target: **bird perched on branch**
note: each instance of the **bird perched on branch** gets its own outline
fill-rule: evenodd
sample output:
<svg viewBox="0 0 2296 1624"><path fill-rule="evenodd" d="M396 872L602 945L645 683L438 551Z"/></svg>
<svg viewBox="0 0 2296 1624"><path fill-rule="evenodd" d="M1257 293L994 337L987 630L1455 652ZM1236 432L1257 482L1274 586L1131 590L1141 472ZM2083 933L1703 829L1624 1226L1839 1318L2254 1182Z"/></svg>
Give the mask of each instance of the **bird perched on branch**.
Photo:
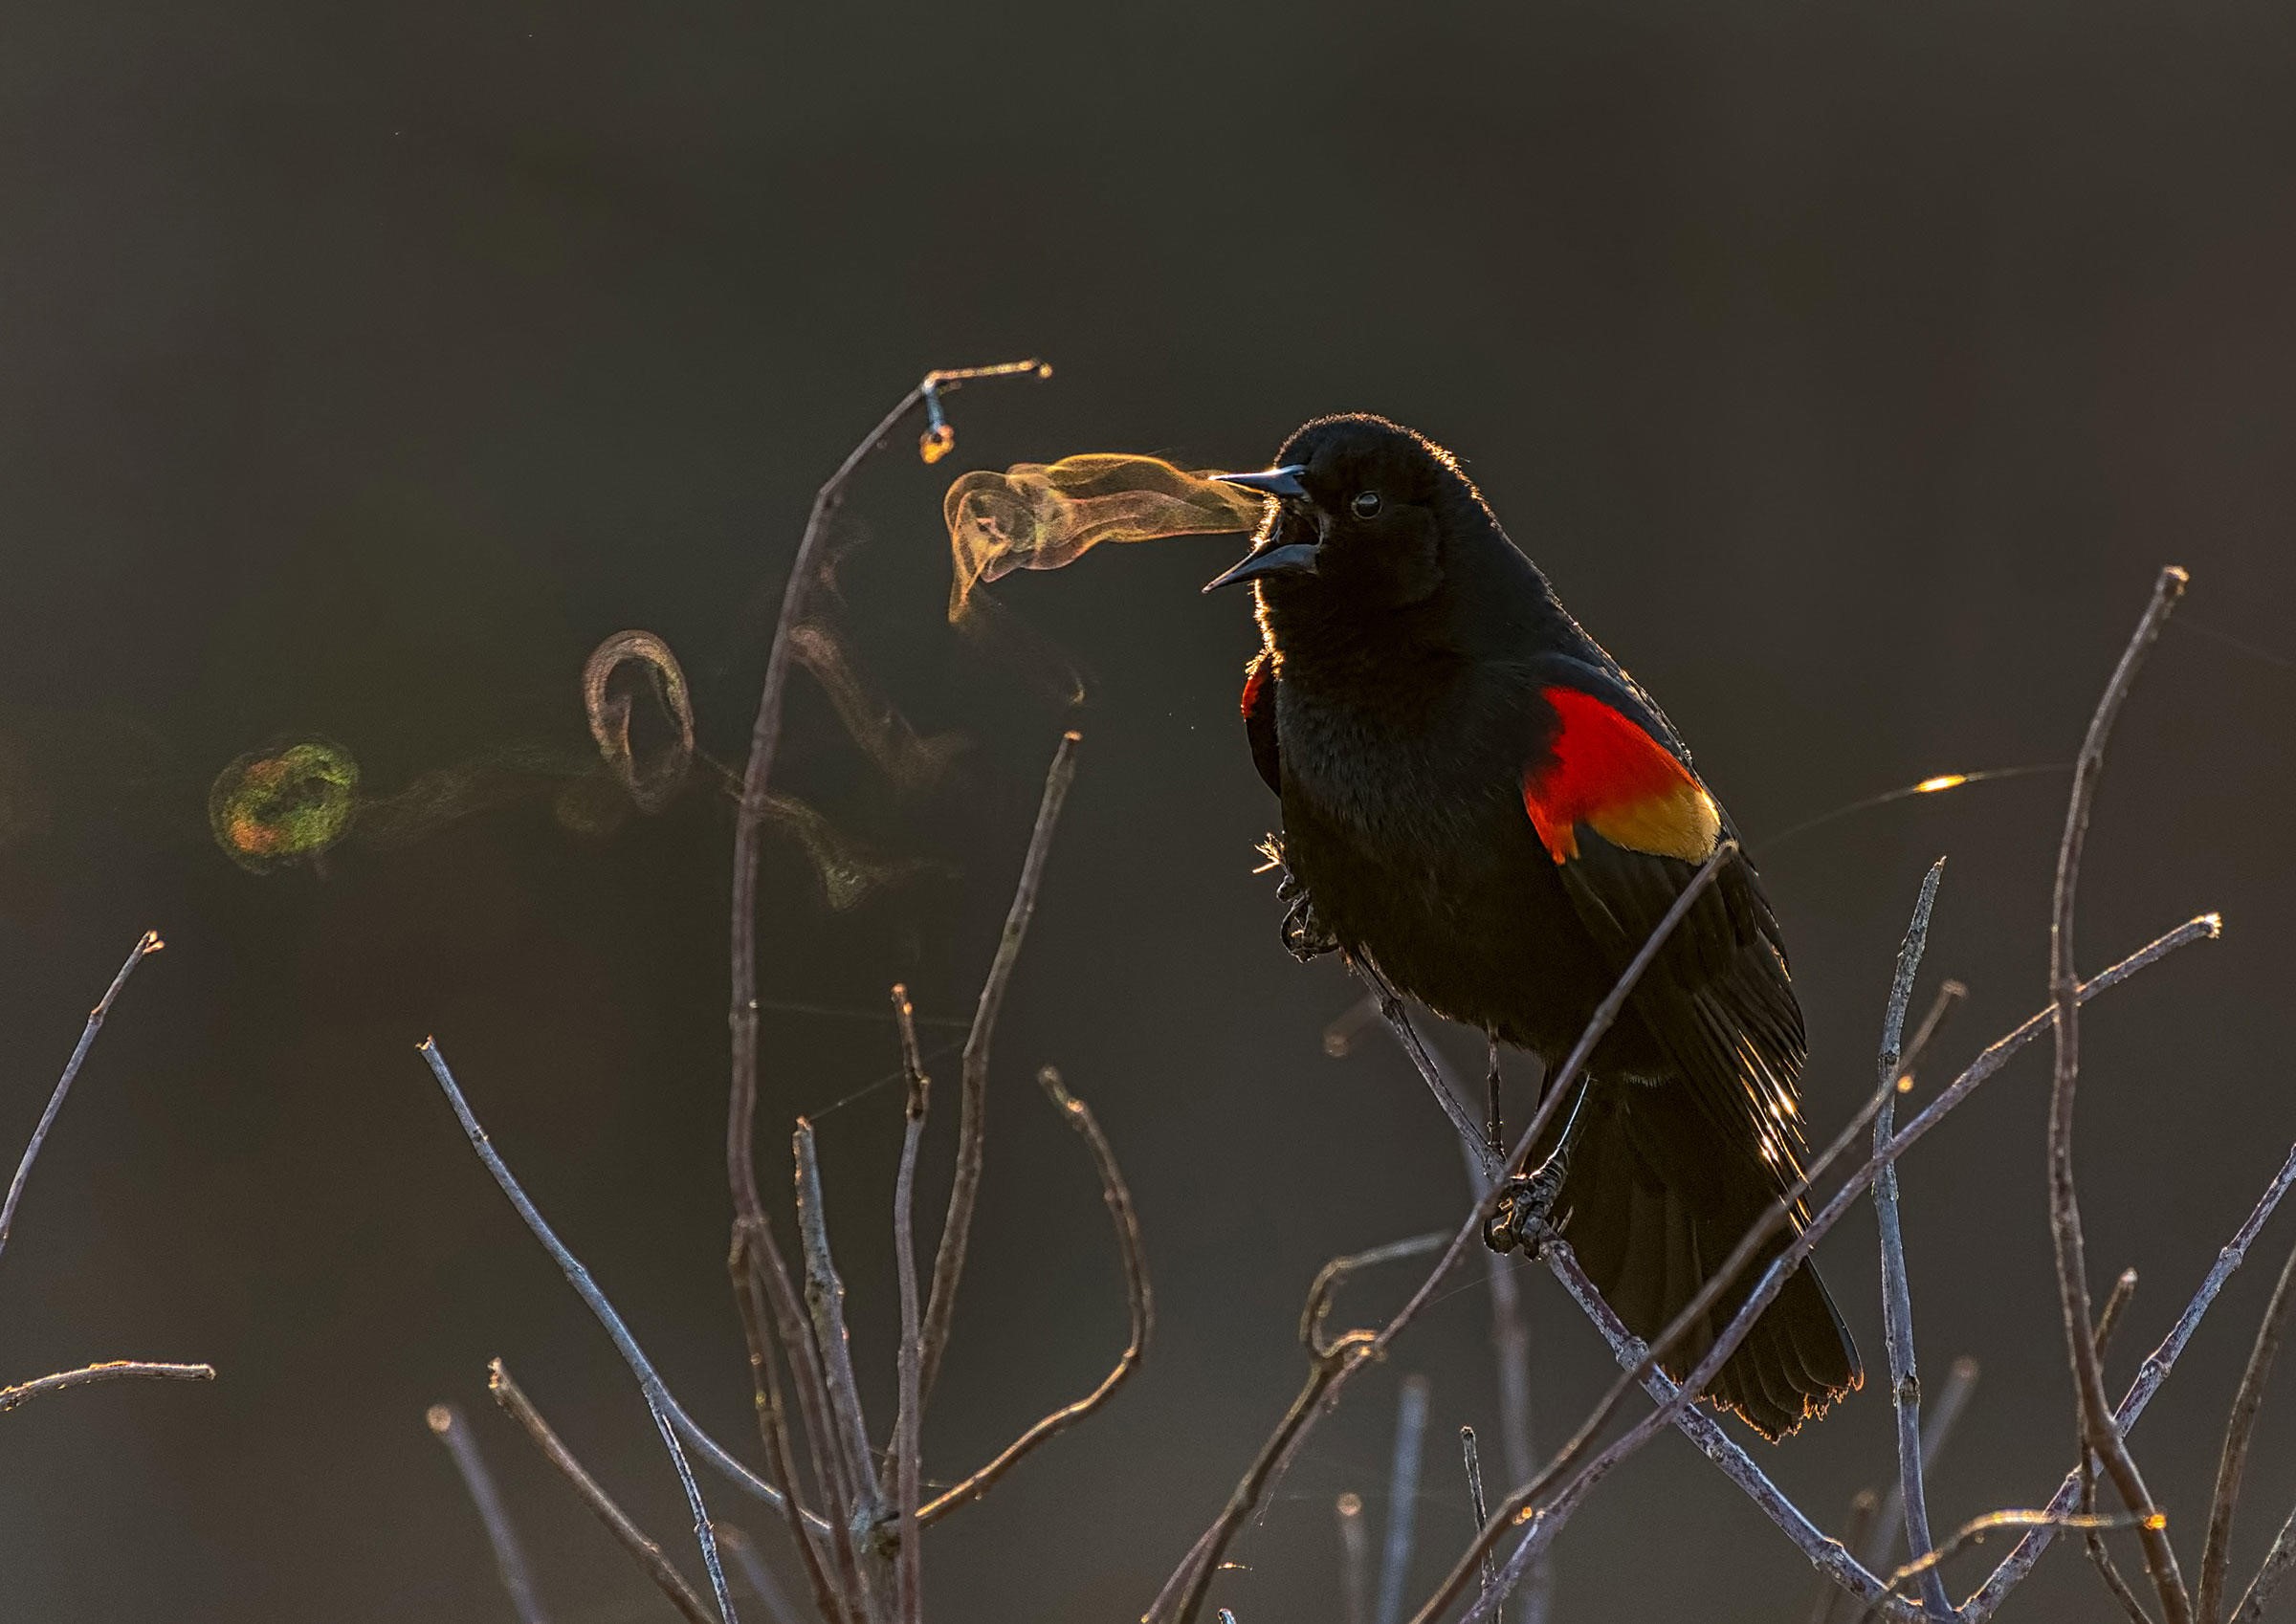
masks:
<svg viewBox="0 0 2296 1624"><path fill-rule="evenodd" d="M1646 937L1732 827L1660 708L1568 614L1448 452L1411 430L1371 415L1312 421L1289 439L1269 471L1226 477L1271 499L1249 556L1206 587L1251 582L1265 645L1249 668L1241 703L1253 761L1281 802L1289 946L1303 958L1335 948L1370 962L1435 1011L1558 1065ZM1804 1143L1796 1096L1806 1042L1776 917L1750 865L1731 861L1671 935L1593 1056L1586 1084L1515 1177L1488 1238L1494 1246L1532 1245L1551 1223L1631 1330L1654 1338L1799 1174ZM1855 1350L1814 1268L1802 1266L1721 1369L1707 1396L1777 1439L1863 1381ZM1678 1377L1696 1364L1787 1237L1781 1236L1663 1361Z"/></svg>

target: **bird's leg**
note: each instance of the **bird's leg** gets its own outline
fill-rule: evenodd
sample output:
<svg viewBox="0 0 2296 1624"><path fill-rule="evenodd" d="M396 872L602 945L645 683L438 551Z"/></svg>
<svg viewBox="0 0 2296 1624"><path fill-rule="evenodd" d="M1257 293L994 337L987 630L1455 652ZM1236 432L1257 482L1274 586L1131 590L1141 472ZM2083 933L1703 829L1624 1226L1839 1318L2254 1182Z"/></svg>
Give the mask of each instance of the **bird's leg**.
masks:
<svg viewBox="0 0 2296 1624"><path fill-rule="evenodd" d="M1483 1232L1487 1247L1503 1254L1519 1246L1533 1260L1541 1255L1547 1240L1554 1233L1552 1220L1579 1129L1590 1080L1580 1080L1555 1150L1534 1169L1511 1175Z"/></svg>
<svg viewBox="0 0 2296 1624"><path fill-rule="evenodd" d="M1316 915L1306 887L1287 867L1282 872L1277 890L1278 899L1290 905L1280 926L1280 936L1286 950L1302 964L1338 950L1341 944Z"/></svg>
<svg viewBox="0 0 2296 1624"><path fill-rule="evenodd" d="M1498 1040L1494 1029L1487 1032L1487 1074L1488 1107L1486 1137L1488 1148L1494 1160L1505 1154L1501 1091L1502 1074Z"/></svg>

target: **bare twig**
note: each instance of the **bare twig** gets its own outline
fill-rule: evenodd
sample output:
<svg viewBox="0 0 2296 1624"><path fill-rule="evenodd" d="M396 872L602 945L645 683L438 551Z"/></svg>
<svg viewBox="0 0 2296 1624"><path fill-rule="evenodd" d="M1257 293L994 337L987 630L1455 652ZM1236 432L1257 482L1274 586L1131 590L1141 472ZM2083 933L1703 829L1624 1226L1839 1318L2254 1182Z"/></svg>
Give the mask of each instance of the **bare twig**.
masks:
<svg viewBox="0 0 2296 1624"><path fill-rule="evenodd" d="M489 1389L497 1403L519 1424L591 1511L692 1624L718 1624L707 1604L691 1587L654 1540L644 1533L578 1460L497 1359L489 1365Z"/></svg>
<svg viewBox="0 0 2296 1624"><path fill-rule="evenodd" d="M806 1436L809 1460L828 1514L825 1520L839 1590L847 1612L858 1620L872 1613L871 1597L863 1581L853 1511L858 1495L847 1477L845 1454L836 1442L828 1380L810 1328L779 1249L762 1219L754 1226L737 1218L735 1254L746 1270L746 1285L737 1284L738 1302L742 1294L768 1312L772 1335L789 1361ZM756 1330L762 1338L766 1325L762 1319Z"/></svg>
<svg viewBox="0 0 2296 1624"><path fill-rule="evenodd" d="M1936 1566L1924 1560L1932 1552L1923 1466L1919 1383L1895 1165L1884 1168L1872 1186L1880 1242L1886 1349L1896 1424L1899 1463L1899 1493L1911 1569L1919 1575L1923 1611L1932 1620L1950 1620L1953 1605ZM1908 931L1900 949L1888 1005L1878 1065L1883 1093L1873 1126L1873 1148L1878 1154L1893 1135L1895 1095L1911 1078L1900 1073L1906 1015L1926 945L1931 917L1945 861L1941 856L1926 873Z"/></svg>
<svg viewBox="0 0 2296 1624"><path fill-rule="evenodd" d="M906 1086L903 1138L894 1191L894 1238L901 1337L897 1356L897 1413L893 1440L893 1492L898 1522L896 1613L902 1624L919 1624L922 1616L920 1528L922 1402L921 1372L921 1308L914 1233L914 1192L916 1173L929 1105L930 1083L922 1068L911 1002L905 987L895 984L892 993Z"/></svg>
<svg viewBox="0 0 2296 1624"><path fill-rule="evenodd" d="M2132 1267L2128 1267L2117 1278L2096 1321L2095 1341L2101 1359L2106 1352L2113 1334L2131 1299L2138 1283L2138 1272Z"/></svg>
<svg viewBox="0 0 2296 1624"><path fill-rule="evenodd" d="M2227 1419L2209 1522L2197 1600L2198 1613L2204 1624L2216 1624L2220 1617L2232 1531L2248 1448L2270 1372L2285 1331L2291 1308L2296 1306L2296 1247L2292 1249L2279 1276L2262 1320Z"/></svg>
<svg viewBox="0 0 2296 1624"><path fill-rule="evenodd" d="M217 1373L211 1365L117 1360L54 1373L0 1389L0 1415L41 1395L73 1388L123 1379L146 1379L212 1381Z"/></svg>
<svg viewBox="0 0 2296 1624"><path fill-rule="evenodd" d="M535 1588L531 1569L496 1483L457 1406L442 1403L430 1406L426 1417L429 1428L446 1447L466 1487L493 1549L503 1586L522 1624L546 1624L547 1617Z"/></svg>
<svg viewBox="0 0 2296 1624"><path fill-rule="evenodd" d="M1481 1557L1510 1529L1531 1519L1539 1501L1560 1481L1564 1488L1554 1491L1556 1505L1579 1493L1562 1475L1580 1461L1629 1391L1658 1372L1666 1348L1687 1331L1733 1285L1769 1238L1785 1225L1821 1174L1851 1146L1896 1086L1886 1081L1841 1133L1788 1190L1779 1196L1651 1345L1633 1340L1636 1356L1631 1362L1622 1359L1622 1373L1573 1436L1534 1478L1512 1491L1485 1524L1472 1547L1457 1560L1437 1594L1420 1611L1415 1624L1429 1624L1463 1592ZM1709 1356L1699 1367L1707 1375L1689 1386L1692 1394L1700 1394L1721 1362ZM1607 1454L1578 1466L1578 1475L1607 1470L1614 1462ZM1742 1309L1731 1326L1734 1328L1746 1317ZM1661 1407L1674 1401L1671 1388ZM1648 1417L1637 1427L1650 1426Z"/></svg>
<svg viewBox="0 0 2296 1624"><path fill-rule="evenodd" d="M2136 1521L2129 1516L2067 1514L2045 1510L2007 1509L1985 1514L1964 1525L1944 1545L1893 1571L1888 1582L1893 1592L1909 1580L1933 1569L1971 1545L1981 1544L1988 1534L2008 1527L2031 1528L2041 1526L2106 1530L2136 1527Z"/></svg>
<svg viewBox="0 0 2296 1624"><path fill-rule="evenodd" d="M1504 1148L1489 1139L1456 1091L1441 1080L1441 1069L1407 1020L1403 999L1369 955L1350 955L1350 965L1371 989L1374 1003L1405 1049L1462 1140L1479 1152L1487 1180L1499 1177ZM1555 1099L1560 1090L1549 1086L1546 1098Z"/></svg>
<svg viewBox="0 0 2296 1624"><path fill-rule="evenodd" d="M433 1038L427 1038L419 1046L473 1148L520 1217L608 1333L638 1382L677 1475L695 1521L695 1531L723 1624L738 1624L705 1504L682 1447L672 1416L676 1407L657 1372L623 1321L585 1267L555 1235L494 1147L471 1109Z"/></svg>
<svg viewBox="0 0 2296 1624"><path fill-rule="evenodd" d="M1666 1423L1680 1421L1791 1274L1877 1176L2051 1021L2053 1011L2042 1011L1989 1046L1833 1196L1770 1264L1687 1380L1647 1416L1560 1484L1548 1506L1534 1511L1518 1493L1504 1511L1511 1525L1539 1519L1503 1569L1502 1584L1550 1540L1588 1486L1645 1442ZM2084 1000L2157 959L2174 947L2219 933L2217 917L2204 914L2153 942L2077 989ZM1815 1563L1835 1564L1849 1587L1870 1603L1879 1585L1847 1552L1810 1530L1814 1540L1803 1547ZM1458 1596L1472 1569L1464 1557L1414 1623L1428 1624ZM1497 1517L1486 1528L1486 1539L1495 1539L1504 1531ZM1782 1208L1775 1202L1760 1225L1776 1222ZM1638 1365L1649 1352L1636 1342ZM1780 1525L1795 1534L1794 1525L1780 1518ZM1793 1520L1807 1525L1798 1509ZM1469 1619L1484 1613L1480 1604Z"/></svg>
<svg viewBox="0 0 2296 1624"><path fill-rule="evenodd" d="M2152 1498L2113 1418L2095 1340L2072 1155L2072 1123L2078 1075L2078 977L2073 959L2074 912L2081 859L2107 740L2146 653L2188 582L2186 571L2172 566L2160 572L2153 595L2103 693L2077 758L2058 860L2052 922L2050 980L2056 1057L2049 1123L2048 1188L2060 1298L2075 1388L2081 1441L2096 1453L2128 1510L2137 1519L2147 1564L2169 1624L2190 1624L2193 1604Z"/></svg>
<svg viewBox="0 0 2296 1624"><path fill-rule="evenodd" d="M34 1163L75 1081L118 996L144 958L165 947L157 933L147 931L139 938L90 1015L28 1143L0 1209L0 1249L4 1249L11 1232L16 1211Z"/></svg>
<svg viewBox="0 0 2296 1624"><path fill-rule="evenodd" d="M1920 1624L1918 1609L1885 1592L1880 1579L1865 1569L1843 1545L1823 1535L1704 1408L1685 1402L1670 1421L1803 1551L1814 1567L1858 1599L1880 1604L1879 1611L1895 1624ZM1622 1369L1641 1367L1648 1351L1594 1288L1566 1241L1550 1240L1543 1261L1605 1340ZM1531 1531L1502 1564L1494 1590L1470 1611L1462 1624L1492 1624L1499 1603L1523 1577L1572 1507L1562 1496L1582 1494L1592 1479L1564 1486L1553 1507L1534 1511ZM1674 1400L1682 1391L1662 1372L1651 1367L1643 1377L1644 1391L1663 1406ZM1433 1614L1424 1608L1413 1624L1426 1624Z"/></svg>
<svg viewBox="0 0 2296 1624"><path fill-rule="evenodd" d="M1469 1506L1475 1526L1479 1528L1489 1513L1476 1434L1471 1425L1464 1425L1460 1432L1464 1466L1469 1496ZM1483 1565L1483 1585L1487 1591L1495 1577L1494 1564L1487 1552Z"/></svg>
<svg viewBox="0 0 2296 1624"><path fill-rule="evenodd" d="M1080 1421L1101 1407L1138 1367L1153 1329L1153 1302L1137 1216L1113 1150L1088 1106L1068 1090L1055 1067L1041 1068L1037 1078L1047 1096L1087 1145L1094 1164L1118 1241L1126 1285L1129 1329L1128 1343L1113 1367L1092 1393L1041 1417L991 1460L924 1506L918 1514L920 1523L930 1524L984 1494L1007 1471L1040 1444Z"/></svg>
<svg viewBox="0 0 2296 1624"><path fill-rule="evenodd" d="M1925 1470L1933 1469L1973 1393L1979 1368L1976 1359L1962 1355L1950 1367L1946 1383L1933 1404L1926 1405L1920 1440ZM1880 1499L1878 1523L1870 1544L1845 1538L1845 1543L1870 1570L1883 1571L1893 1556L1897 1535L1902 1531L1900 1490L1894 1485Z"/></svg>
<svg viewBox="0 0 2296 1624"><path fill-rule="evenodd" d="M842 1586L843 1572L851 1560L850 1532L841 1516L835 1525L798 1505L800 1488L774 1352L776 1333L768 1327L762 1269L749 1243L750 1226L737 1219L734 1243L728 1258L729 1276L752 1370L754 1399L769 1460L790 1491L776 1499L814 1593L816 1605L827 1624L840 1624L848 1615L848 1591ZM820 1445L820 1434L807 1430L817 1482L827 1485L829 1479ZM813 1355L809 1342L801 1332L795 1345L784 1343L807 1359Z"/></svg>
<svg viewBox="0 0 2296 1624"><path fill-rule="evenodd" d="M2283 1525L2263 1562L2234 1613L2230 1624L2259 1624L2267 1606L2280 1586L2296 1568L2296 1510L2291 1510L2289 1517Z"/></svg>
<svg viewBox="0 0 2296 1624"><path fill-rule="evenodd" d="M846 1293L831 1252L814 1132L808 1120L799 1117L791 1139L796 1172L796 1206L806 1267L806 1300L814 1342L827 1377L831 1404L832 1435L842 1452L846 1478L856 1493L850 1512L871 1528L883 1519L883 1506L876 1488L876 1475L852 1361L844 1306Z"/></svg>
<svg viewBox="0 0 2296 1624"><path fill-rule="evenodd" d="M1331 1340L1322 1331L1333 1295L1340 1284L1359 1270L1433 1252L1446 1239L1436 1232L1328 1261L1314 1280L1302 1311L1299 1335L1311 1355L1311 1368L1300 1391L1275 1429L1269 1436L1214 1523L1204 1531L1165 1583L1143 1615L1146 1624L1190 1624L1227 1546L1273 1479L1279 1475L1337 1381L1374 1354L1379 1337L1369 1329L1354 1329ZM1342 1513L1343 1536L1351 1514L1359 1522L1359 1503L1356 1513Z"/></svg>
<svg viewBox="0 0 2296 1624"><path fill-rule="evenodd" d="M1048 772L1035 824L995 955L983 983L962 1057L957 1158L947 1211L936 1256L922 1330L921 1394L929 1399L949 1337L982 1168L987 1072L995 1025L1027 929L1057 822L1074 774L1079 734L1065 733Z"/></svg>
<svg viewBox="0 0 2296 1624"><path fill-rule="evenodd" d="M1049 375L1049 368L1034 359L991 366L933 371L921 378L850 453L816 493L788 577L766 666L743 776L733 846L730 972L731 1082L729 1090L728 1154L729 1184L738 1219L761 1223L763 1216L756 1180L753 1137L758 1078L758 996L756 956L756 918L760 845L767 809L770 775L778 750L795 630L803 619L806 598L815 580L816 560L828 538L828 521L860 466L917 406L976 378Z"/></svg>
<svg viewBox="0 0 2296 1624"><path fill-rule="evenodd" d="M1429 1381L1423 1375L1413 1374L1401 1384L1386 1526L1375 1624L1399 1624L1415 1539L1418 1494L1430 1394Z"/></svg>
<svg viewBox="0 0 2296 1624"><path fill-rule="evenodd" d="M1369 1624L1369 1543L1360 1498L1351 1492L1339 1495L1336 1503L1336 1514L1341 1547L1341 1577L1344 1624Z"/></svg>
<svg viewBox="0 0 2296 1624"><path fill-rule="evenodd" d="M732 1558L743 1580L775 1624L802 1624L797 1609L764 1562L755 1541L740 1526L721 1522L716 1526L721 1547Z"/></svg>
<svg viewBox="0 0 2296 1624"><path fill-rule="evenodd" d="M1861 1564L1869 1569L1887 1558L1872 1556L1874 1534L1880 1517L1881 1498L1870 1485L1858 1490L1851 1502L1841 1541L1843 1548L1856 1554ZM1843 1590L1822 1571L1817 1574L1805 1624L1830 1624L1845 1595ZM1859 1615L1861 1624L1876 1615L1871 1609Z"/></svg>
<svg viewBox="0 0 2296 1624"><path fill-rule="evenodd" d="M2290 1152L2247 1218L2213 1262L2197 1291L2164 1339L2143 1362L2112 1417L2123 1434L2133 1426L2168 1376L2228 1278L2240 1267L2256 1237L2296 1180L2296 1147ZM2044 1525L2032 1528L1960 1610L1964 1624L1983 1624L2029 1571L2055 1536L2055 1527ZM2072 1511L2079 1496L2081 1473L2077 1466L2064 1480L2047 1506L2051 1512ZM2093 989L2110 971L2086 983Z"/></svg>

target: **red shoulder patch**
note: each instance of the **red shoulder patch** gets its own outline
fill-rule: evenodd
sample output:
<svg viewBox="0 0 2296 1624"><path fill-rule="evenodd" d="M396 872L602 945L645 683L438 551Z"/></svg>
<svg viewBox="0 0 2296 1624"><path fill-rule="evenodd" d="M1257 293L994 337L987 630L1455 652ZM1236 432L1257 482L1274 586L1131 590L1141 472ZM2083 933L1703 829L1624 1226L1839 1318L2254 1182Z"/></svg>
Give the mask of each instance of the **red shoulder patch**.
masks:
<svg viewBox="0 0 2296 1624"><path fill-rule="evenodd" d="M1556 685L1542 691L1561 723L1546 759L1526 772L1523 782L1524 804L1543 845L1556 864L1578 857L1578 829L1584 825L1618 846L1695 863L1710 856L1720 836L1720 815L1714 801L1688 768L1634 720L1593 695Z"/></svg>
<svg viewBox="0 0 2296 1624"><path fill-rule="evenodd" d="M1271 662L1265 657L1255 658L1248 668L1240 701L1240 713L1247 721L1256 715L1266 698Z"/></svg>

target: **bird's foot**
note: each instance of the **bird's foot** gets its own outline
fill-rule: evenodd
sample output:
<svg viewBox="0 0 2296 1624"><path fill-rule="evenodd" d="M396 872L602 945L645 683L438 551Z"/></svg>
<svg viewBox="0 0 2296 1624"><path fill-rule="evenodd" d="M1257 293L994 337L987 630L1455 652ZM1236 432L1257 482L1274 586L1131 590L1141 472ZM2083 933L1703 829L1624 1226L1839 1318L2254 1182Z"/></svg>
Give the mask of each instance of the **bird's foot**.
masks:
<svg viewBox="0 0 2296 1624"><path fill-rule="evenodd" d="M1290 904L1280 927L1280 938L1286 950L1302 964L1338 950L1341 944L1318 917L1305 887L1286 869L1277 889L1278 899Z"/></svg>
<svg viewBox="0 0 2296 1624"><path fill-rule="evenodd" d="M1530 1260L1540 1257L1554 1233L1553 1218L1566 1170L1560 1157L1552 1157L1533 1173L1512 1176L1503 1188L1497 1203L1484 1228L1484 1240L1490 1250L1503 1254L1519 1247Z"/></svg>

